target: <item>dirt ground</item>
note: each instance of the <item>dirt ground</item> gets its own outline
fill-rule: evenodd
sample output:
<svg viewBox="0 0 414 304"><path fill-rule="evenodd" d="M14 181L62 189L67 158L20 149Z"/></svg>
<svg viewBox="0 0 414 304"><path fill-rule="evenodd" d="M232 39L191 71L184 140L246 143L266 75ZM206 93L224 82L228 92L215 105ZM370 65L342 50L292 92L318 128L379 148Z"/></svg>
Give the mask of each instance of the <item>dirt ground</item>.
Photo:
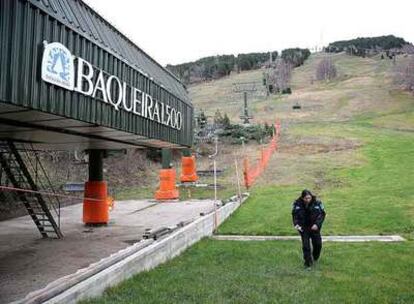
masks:
<svg viewBox="0 0 414 304"><path fill-rule="evenodd" d="M212 211L215 203L211 200L192 200L180 202L159 203L149 200L129 200L116 202L115 207L111 213L109 226L93 228L86 227L81 223L82 213L82 204L77 204L63 208L61 222L64 238L60 240L52 239L42 239L31 219L27 216L0 222L0 303L6 303L22 298L28 293L43 287L58 278L75 272L79 269L87 266L142 239L142 235L147 228L156 229L164 227L174 227L182 221L190 221L199 217L202 212Z"/></svg>

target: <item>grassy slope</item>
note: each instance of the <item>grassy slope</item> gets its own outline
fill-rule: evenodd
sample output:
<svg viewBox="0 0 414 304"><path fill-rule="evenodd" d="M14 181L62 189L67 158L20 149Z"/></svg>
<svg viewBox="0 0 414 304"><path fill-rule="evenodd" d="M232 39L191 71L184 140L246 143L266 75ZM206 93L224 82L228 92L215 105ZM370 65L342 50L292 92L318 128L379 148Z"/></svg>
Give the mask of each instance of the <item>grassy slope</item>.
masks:
<svg viewBox="0 0 414 304"><path fill-rule="evenodd" d="M290 204L304 186L316 190L327 206L328 215L324 233L335 234L401 233L410 240L404 243L392 244L381 243L353 244L326 243L321 260L311 272L302 270L300 246L298 242L234 242L203 240L177 258L150 271L140 274L116 287L108 290L104 296L89 303L340 303L413 303L414 264L412 254L414 248L413 167L414 145L413 97L392 87L389 76L390 62L373 59L351 58L340 54L334 57L340 73L339 79L330 83L311 83L310 79L321 55L316 55L295 72L293 83L294 92L292 96L267 99L252 99L256 119L260 120L275 115L282 118L284 128L279 152L273 156L270 165L255 187L251 190L252 196L220 229L219 233L250 234L292 234L290 219ZM222 89L202 87L191 88L195 103L205 104L210 90L216 90L216 96L226 95ZM236 76L248 80L260 78L260 73L254 72ZM298 100L304 108L299 112L292 112L291 105ZM223 88L232 82L231 77L214 85ZM235 118L238 114L238 107L222 106L230 110ZM215 104L221 107L219 98Z"/></svg>
<svg viewBox="0 0 414 304"><path fill-rule="evenodd" d="M298 303L413 303L414 299L412 284L414 265L410 252L414 251L414 244L384 244L372 243L367 245L357 244L327 244L324 252L323 261L311 271L307 272L301 267L298 243L292 242L243 242L203 240L172 261L166 263L149 272L143 273L108 291L100 299L84 303Z"/></svg>
<svg viewBox="0 0 414 304"><path fill-rule="evenodd" d="M320 194L326 206L328 215L324 230L326 234L365 234L414 233L414 208L413 204L414 190L412 183L414 179L414 170L412 162L414 153L414 134L387 130L379 130L369 127L362 127L348 124L329 128L331 133L337 135L343 133L362 138L367 142L360 150L366 161L363 165L349 168L332 169L324 176L325 182ZM273 235L277 234L286 235L294 233L290 223L291 202L304 186L300 183L287 186L270 185L253 189L250 201L239 209L229 220L220 227L219 233L228 234L258 234ZM326 129L319 126L308 126L304 128L298 128L294 132L308 133L314 135L320 133L326 134ZM314 188L310 181L307 187Z"/></svg>
<svg viewBox="0 0 414 304"><path fill-rule="evenodd" d="M311 61L298 72L295 81L299 96L310 96L322 104L335 103L337 110L330 114L324 109L307 118L294 120L284 134L287 142L284 147L282 138L281 152L274 157L266 175L261 181L262 186L252 189L252 199L243 206L219 229L219 233L228 234L280 234L285 235L295 233L291 228L290 221L291 202L304 187L315 189L323 200L327 208L328 216L324 230L326 234L373 234L400 233L410 237L414 231L414 189L411 184L414 179L414 128L413 115L414 105L412 96L396 90L392 85L389 78L387 62L373 59L356 59L341 55L334 57L338 67L341 71L339 79L328 84L306 85L304 81L318 60ZM300 141L311 138L311 143L324 143L328 150L318 154ZM349 104L355 104L354 98L361 98L362 104L354 113L348 111ZM297 149L292 152L291 145L303 146L303 151ZM350 88L354 97L350 98ZM358 81L362 81L365 85L360 85Z"/></svg>

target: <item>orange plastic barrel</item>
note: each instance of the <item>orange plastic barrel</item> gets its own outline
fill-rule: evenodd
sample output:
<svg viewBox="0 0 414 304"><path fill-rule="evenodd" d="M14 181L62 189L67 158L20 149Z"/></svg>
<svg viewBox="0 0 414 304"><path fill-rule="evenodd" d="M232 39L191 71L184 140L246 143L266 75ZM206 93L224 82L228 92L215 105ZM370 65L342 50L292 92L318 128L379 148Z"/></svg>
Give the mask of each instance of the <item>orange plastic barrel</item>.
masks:
<svg viewBox="0 0 414 304"><path fill-rule="evenodd" d="M109 220L109 208L107 198L107 183L104 181L89 181L85 183L85 187L83 207L83 222L86 224L107 224Z"/></svg>
<svg viewBox="0 0 414 304"><path fill-rule="evenodd" d="M159 188L156 192L155 195L155 199L158 200L169 200L178 199L179 195L179 192L176 186L176 173L174 168L169 168L171 169L161 169L159 174L160 180L160 184Z"/></svg>
<svg viewBox="0 0 414 304"><path fill-rule="evenodd" d="M195 156L183 156L181 160L182 162L181 179L180 177L181 182L185 183L186 182L195 182L199 179L196 173L196 163Z"/></svg>

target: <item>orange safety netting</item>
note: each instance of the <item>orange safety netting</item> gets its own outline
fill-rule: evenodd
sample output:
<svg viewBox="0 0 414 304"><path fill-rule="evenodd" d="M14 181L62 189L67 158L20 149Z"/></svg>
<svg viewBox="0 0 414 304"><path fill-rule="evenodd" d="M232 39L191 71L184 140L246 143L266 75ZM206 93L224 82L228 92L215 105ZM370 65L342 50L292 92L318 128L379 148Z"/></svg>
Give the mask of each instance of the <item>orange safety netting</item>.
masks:
<svg viewBox="0 0 414 304"><path fill-rule="evenodd" d="M275 122L275 131L270 142L266 148L262 148L261 151L260 157L258 161L254 166L250 166L247 157L244 158L244 180L246 188L251 187L255 181L262 173L266 168L272 154L277 150L278 140L280 133L280 122Z"/></svg>

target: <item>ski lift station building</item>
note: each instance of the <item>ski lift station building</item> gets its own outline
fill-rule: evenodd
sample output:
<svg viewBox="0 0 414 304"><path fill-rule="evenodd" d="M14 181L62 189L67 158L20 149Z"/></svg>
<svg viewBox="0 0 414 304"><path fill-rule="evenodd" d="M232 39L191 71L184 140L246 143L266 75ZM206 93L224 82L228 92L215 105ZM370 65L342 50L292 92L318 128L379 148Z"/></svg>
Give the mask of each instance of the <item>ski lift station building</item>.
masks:
<svg viewBox="0 0 414 304"><path fill-rule="evenodd" d="M184 85L171 73L153 59L81 0L1 0L0 8L0 139L28 142L39 148L59 150L90 149L112 149L140 147L171 148L183 148L192 146L193 108ZM137 22L137 27L143 26Z"/></svg>
<svg viewBox="0 0 414 304"><path fill-rule="evenodd" d="M103 159L105 150L133 148L164 148L164 155L169 155L169 149L191 148L193 139L193 109L186 88L182 82L142 50L90 7L80 0L0 0L0 120L0 169L6 172L7 184L12 184L14 188L25 188L18 181L25 174L25 184L32 193L40 190L29 175L14 143L29 143L35 150L89 150L89 181L85 183L84 223L108 223L107 196L107 187L103 177ZM20 192L19 197L25 205L43 236L44 229L30 202L37 200L42 214L49 212L39 193L32 197ZM160 197L164 199L177 196L177 190L162 187ZM165 165L169 185L175 186L175 173ZM137 22L137 27L148 30ZM8 159L1 155L8 153Z"/></svg>

